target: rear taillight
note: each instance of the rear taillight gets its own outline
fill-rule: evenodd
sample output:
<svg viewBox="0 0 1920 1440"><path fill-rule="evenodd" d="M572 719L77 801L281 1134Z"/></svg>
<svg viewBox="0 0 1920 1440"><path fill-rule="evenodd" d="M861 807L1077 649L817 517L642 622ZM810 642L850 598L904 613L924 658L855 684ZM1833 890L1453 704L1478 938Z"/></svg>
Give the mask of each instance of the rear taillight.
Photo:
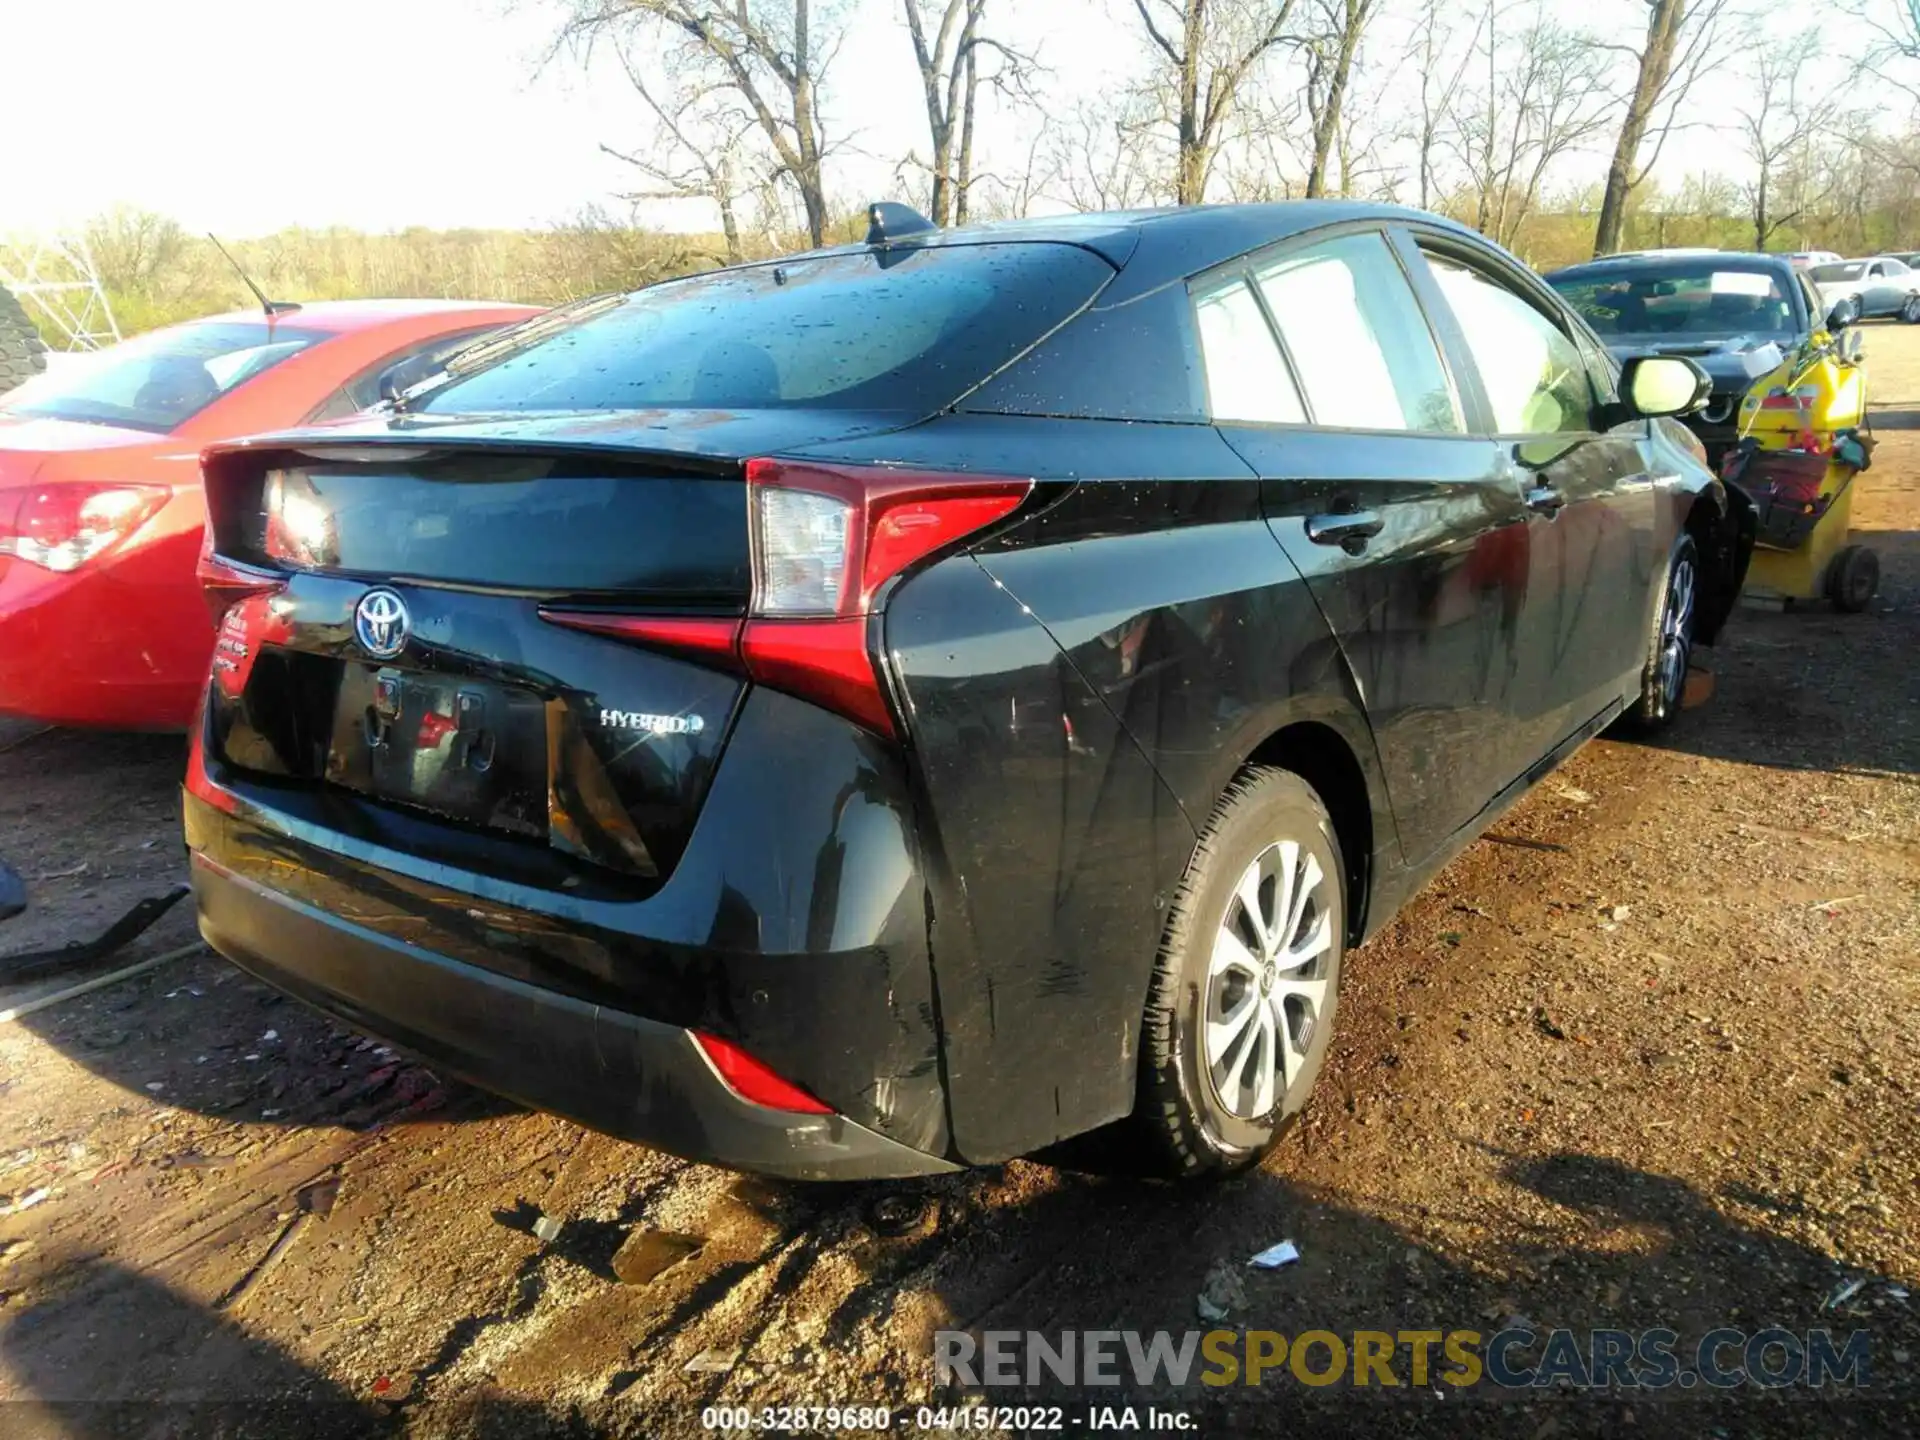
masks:
<svg viewBox="0 0 1920 1440"><path fill-rule="evenodd" d="M738 664L754 681L813 701L886 736L894 726L868 647L868 619L885 584L916 562L1012 513L1032 490L1032 480L758 459L747 462L754 593L746 616L741 620L543 610L552 622Z"/></svg>
<svg viewBox="0 0 1920 1440"><path fill-rule="evenodd" d="M10 556L57 573L71 573L126 539L161 510L172 492L166 487L146 484L111 484L63 482L0 491L0 556Z"/></svg>
<svg viewBox="0 0 1920 1440"><path fill-rule="evenodd" d="M832 1109L732 1043L696 1030L693 1035L697 1044L726 1085L743 1098L755 1104L779 1110L809 1114L833 1114Z"/></svg>
<svg viewBox="0 0 1920 1440"><path fill-rule="evenodd" d="M892 734L892 722L867 644L867 619L884 584L916 562L1011 513L1033 489L1031 480L755 459L746 465L754 574L753 602L739 641L748 673L760 683L813 700L883 734Z"/></svg>

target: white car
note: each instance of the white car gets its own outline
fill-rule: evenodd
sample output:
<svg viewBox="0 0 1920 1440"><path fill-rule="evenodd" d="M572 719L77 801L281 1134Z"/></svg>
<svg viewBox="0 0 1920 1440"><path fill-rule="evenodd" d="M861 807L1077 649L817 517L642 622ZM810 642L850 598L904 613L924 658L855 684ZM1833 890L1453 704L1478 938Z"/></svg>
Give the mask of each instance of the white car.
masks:
<svg viewBox="0 0 1920 1440"><path fill-rule="evenodd" d="M1824 310L1830 318L1844 318L1844 323L1877 316L1896 316L1908 323L1920 323L1920 273L1893 256L1880 256L1816 265L1807 272L1807 277L1817 290Z"/></svg>

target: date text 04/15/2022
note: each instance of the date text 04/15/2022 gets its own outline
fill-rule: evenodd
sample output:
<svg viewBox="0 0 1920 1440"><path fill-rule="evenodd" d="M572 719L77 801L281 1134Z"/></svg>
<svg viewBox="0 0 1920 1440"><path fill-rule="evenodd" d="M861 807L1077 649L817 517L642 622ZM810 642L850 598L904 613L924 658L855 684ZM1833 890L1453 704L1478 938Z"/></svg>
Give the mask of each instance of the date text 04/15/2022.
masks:
<svg viewBox="0 0 1920 1440"><path fill-rule="evenodd" d="M1150 1406L1104 1405L1081 1408L1054 1405L921 1406L896 1412L885 1406L709 1406L701 1411L701 1427L711 1431L775 1433L881 1433L897 1429L942 1433L1038 1432L1082 1430L1094 1432L1117 1431L1191 1432L1196 1426L1187 1411Z"/></svg>

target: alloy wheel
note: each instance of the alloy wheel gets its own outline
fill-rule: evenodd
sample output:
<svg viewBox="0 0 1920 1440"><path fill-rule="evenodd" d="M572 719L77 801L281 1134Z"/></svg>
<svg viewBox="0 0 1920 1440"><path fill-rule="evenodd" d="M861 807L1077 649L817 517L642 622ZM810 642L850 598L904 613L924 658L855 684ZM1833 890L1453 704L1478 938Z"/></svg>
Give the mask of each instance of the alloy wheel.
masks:
<svg viewBox="0 0 1920 1440"><path fill-rule="evenodd" d="M1204 1058L1207 1073L1220 1103L1234 1116L1251 1120L1266 1115L1298 1085L1312 1083L1306 1064L1316 1031L1330 1011L1338 901L1337 879L1324 873L1317 857L1293 841L1278 841L1258 854L1241 876L1215 936L1206 983Z"/></svg>
<svg viewBox="0 0 1920 1440"><path fill-rule="evenodd" d="M1661 623L1659 665L1659 682L1662 713L1669 714L1678 709L1683 695L1692 645L1695 606L1696 570L1691 555L1683 555L1673 564Z"/></svg>

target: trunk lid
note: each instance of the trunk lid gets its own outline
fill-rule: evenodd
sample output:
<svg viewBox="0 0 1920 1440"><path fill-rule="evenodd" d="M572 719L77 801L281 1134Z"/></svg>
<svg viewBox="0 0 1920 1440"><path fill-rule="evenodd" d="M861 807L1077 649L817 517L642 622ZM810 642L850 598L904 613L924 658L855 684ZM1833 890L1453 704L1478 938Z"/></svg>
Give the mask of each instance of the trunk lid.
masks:
<svg viewBox="0 0 1920 1440"><path fill-rule="evenodd" d="M748 609L753 577L741 455L880 428L874 417L692 413L458 423L379 422L217 447L205 463L213 551L275 583L225 614L213 663L206 738L209 759L233 782L324 807L331 826L353 830L355 807L396 807L485 841L502 873L547 874L558 857L640 885L664 881L687 843L747 684L726 656L652 648L544 620L543 609L726 622Z"/></svg>

